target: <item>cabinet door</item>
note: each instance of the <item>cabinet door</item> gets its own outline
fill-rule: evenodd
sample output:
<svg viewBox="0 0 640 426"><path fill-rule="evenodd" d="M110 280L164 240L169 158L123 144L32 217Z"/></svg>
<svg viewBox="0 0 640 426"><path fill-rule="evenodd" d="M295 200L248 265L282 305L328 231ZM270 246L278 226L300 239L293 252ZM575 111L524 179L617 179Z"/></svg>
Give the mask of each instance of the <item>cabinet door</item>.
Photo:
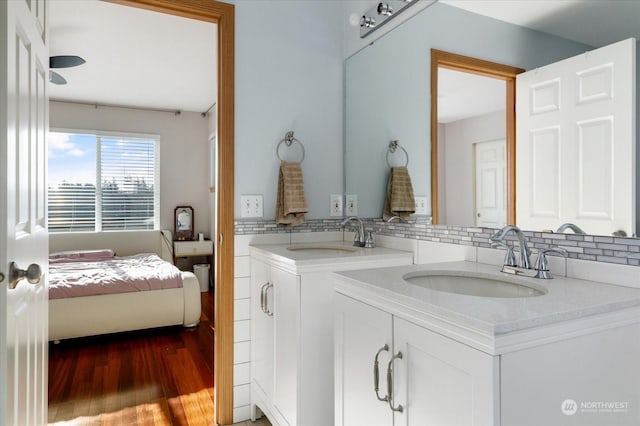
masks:
<svg viewBox="0 0 640 426"><path fill-rule="evenodd" d="M272 398L273 390L273 317L262 311L262 303L263 297L262 292L270 282L270 275L269 268L265 263L252 259L251 264L251 317L252 321L251 326L251 364L253 381L264 394L269 402ZM268 308L273 310L273 304L269 303Z"/></svg>
<svg viewBox="0 0 640 426"><path fill-rule="evenodd" d="M392 316L387 313L337 293L335 301L335 332L334 336L335 364L335 426L362 425L393 425L393 415L387 402L379 401L374 390L374 359L379 350L386 344L389 350L382 350L379 355L379 393L382 398L386 395L386 370L392 348Z"/></svg>
<svg viewBox="0 0 640 426"><path fill-rule="evenodd" d="M497 408L498 382L498 359L441 335L401 319L394 317L394 354L402 351L402 359L394 360L394 404L403 406L402 412L395 412L394 426L423 425L489 425L498 424Z"/></svg>
<svg viewBox="0 0 640 426"><path fill-rule="evenodd" d="M289 425L295 425L297 421L298 400L297 393L299 386L299 371L298 364L299 356L300 298L300 281L299 276L285 272L277 268L271 268L271 281L273 285L269 294L269 298L273 293L274 331L275 350L274 355L274 395L273 402L275 407Z"/></svg>

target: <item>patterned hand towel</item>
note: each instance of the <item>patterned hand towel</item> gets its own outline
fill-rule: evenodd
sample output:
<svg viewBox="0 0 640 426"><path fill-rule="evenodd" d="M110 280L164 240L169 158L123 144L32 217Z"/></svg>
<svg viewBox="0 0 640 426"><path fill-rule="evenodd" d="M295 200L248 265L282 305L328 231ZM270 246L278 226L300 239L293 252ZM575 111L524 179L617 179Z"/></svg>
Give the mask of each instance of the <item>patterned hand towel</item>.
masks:
<svg viewBox="0 0 640 426"><path fill-rule="evenodd" d="M383 213L383 219L386 220L395 215L402 217L404 219L408 219L411 214L415 213L415 200L411 180L406 165L399 167L392 167L390 171L384 208Z"/></svg>
<svg viewBox="0 0 640 426"><path fill-rule="evenodd" d="M308 211L308 207L304 192L304 187L303 176L300 163L282 161L280 167L278 185L276 208L276 221L278 224L297 225L305 222L305 215Z"/></svg>

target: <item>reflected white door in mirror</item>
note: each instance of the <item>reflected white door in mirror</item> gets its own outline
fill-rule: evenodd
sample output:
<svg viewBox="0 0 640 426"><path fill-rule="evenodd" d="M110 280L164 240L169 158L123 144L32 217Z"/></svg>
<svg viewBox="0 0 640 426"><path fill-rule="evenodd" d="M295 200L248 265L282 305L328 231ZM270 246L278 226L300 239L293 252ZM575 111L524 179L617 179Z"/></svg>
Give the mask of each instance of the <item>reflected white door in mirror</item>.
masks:
<svg viewBox="0 0 640 426"><path fill-rule="evenodd" d="M516 222L521 228L529 230L554 230L566 222L573 222L588 234L611 234L622 230L628 235L635 234L635 159L634 155L635 137L635 39L629 39L522 74L517 77L517 135L516 168L518 172L516 187L517 199Z"/></svg>

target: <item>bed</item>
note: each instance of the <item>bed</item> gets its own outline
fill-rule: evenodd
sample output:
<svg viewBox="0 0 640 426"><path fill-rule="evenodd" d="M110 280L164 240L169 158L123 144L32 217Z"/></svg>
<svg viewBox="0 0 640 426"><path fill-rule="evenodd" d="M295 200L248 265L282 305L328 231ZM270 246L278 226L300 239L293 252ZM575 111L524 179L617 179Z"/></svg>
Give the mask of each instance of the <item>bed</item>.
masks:
<svg viewBox="0 0 640 426"><path fill-rule="evenodd" d="M115 235L99 238L96 234L58 235L52 234L50 240L51 255L49 269L50 297L49 304L49 340L55 341L72 338L175 325L194 326L199 322L201 310L200 288L196 276L190 272L182 272L164 259L172 257L162 249L160 231L155 231L156 236L145 233L141 235L126 233L124 240ZM97 245L103 245L112 239L117 249L99 249ZM122 249L124 256L114 256L118 251L118 247ZM118 277L124 270L126 279L122 281ZM144 245L144 241L153 243Z"/></svg>

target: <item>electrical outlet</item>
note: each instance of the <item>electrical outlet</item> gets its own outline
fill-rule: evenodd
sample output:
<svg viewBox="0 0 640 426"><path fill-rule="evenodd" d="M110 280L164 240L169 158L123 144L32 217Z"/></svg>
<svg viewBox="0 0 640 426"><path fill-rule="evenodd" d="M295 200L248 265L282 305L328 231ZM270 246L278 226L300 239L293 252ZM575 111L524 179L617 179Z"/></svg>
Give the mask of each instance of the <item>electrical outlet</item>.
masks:
<svg viewBox="0 0 640 426"><path fill-rule="evenodd" d="M357 216L358 212L358 196L354 194L347 194L346 197L346 215L349 216Z"/></svg>
<svg viewBox="0 0 640 426"><path fill-rule="evenodd" d="M241 195L241 217L248 218L263 217L263 195Z"/></svg>
<svg viewBox="0 0 640 426"><path fill-rule="evenodd" d="M429 197L423 196L416 196L415 199L415 214L418 215L426 215L428 214L427 210L429 201Z"/></svg>
<svg viewBox="0 0 640 426"><path fill-rule="evenodd" d="M343 199L342 194L330 194L330 217L338 217L343 216Z"/></svg>

